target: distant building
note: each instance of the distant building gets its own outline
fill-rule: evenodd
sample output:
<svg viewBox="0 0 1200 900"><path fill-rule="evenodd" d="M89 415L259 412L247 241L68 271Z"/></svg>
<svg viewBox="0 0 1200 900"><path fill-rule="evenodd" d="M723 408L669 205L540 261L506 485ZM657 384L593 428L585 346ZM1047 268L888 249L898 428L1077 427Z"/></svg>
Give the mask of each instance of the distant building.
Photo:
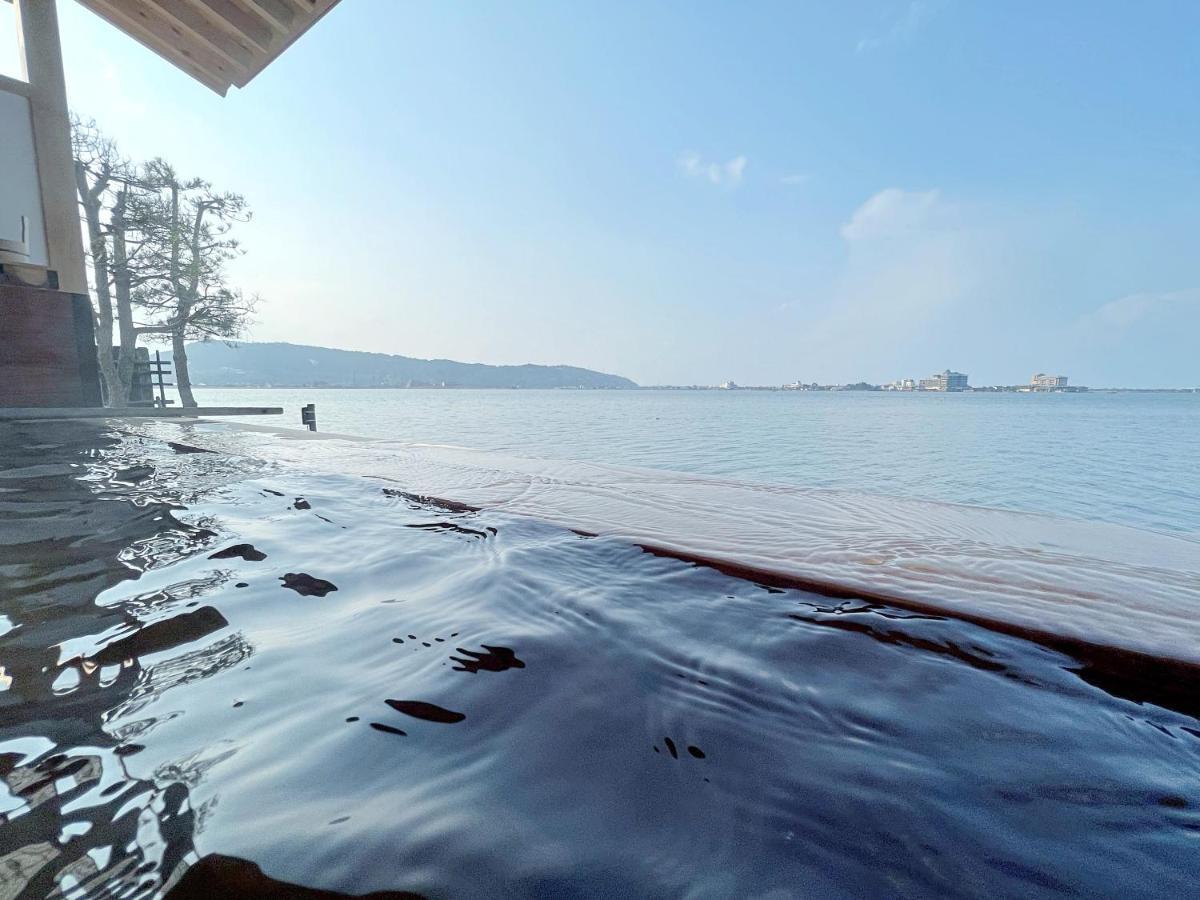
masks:
<svg viewBox="0 0 1200 900"><path fill-rule="evenodd" d="M1067 388L1068 380L1068 376L1058 375L1051 375L1040 373L1036 373L1031 378L1030 385L1033 390L1043 391L1052 390L1061 390Z"/></svg>
<svg viewBox="0 0 1200 900"><path fill-rule="evenodd" d="M942 372L920 380L918 390L925 391L958 392L969 390L968 378L967 374L955 372L947 369Z"/></svg>
<svg viewBox="0 0 1200 900"><path fill-rule="evenodd" d="M720 384L718 389L725 390L736 390L740 388L735 382L731 381L727 381Z"/></svg>
<svg viewBox="0 0 1200 900"><path fill-rule="evenodd" d="M915 380L911 378L905 378L899 379L887 385L883 386L883 390L900 391L914 391L918 388Z"/></svg>

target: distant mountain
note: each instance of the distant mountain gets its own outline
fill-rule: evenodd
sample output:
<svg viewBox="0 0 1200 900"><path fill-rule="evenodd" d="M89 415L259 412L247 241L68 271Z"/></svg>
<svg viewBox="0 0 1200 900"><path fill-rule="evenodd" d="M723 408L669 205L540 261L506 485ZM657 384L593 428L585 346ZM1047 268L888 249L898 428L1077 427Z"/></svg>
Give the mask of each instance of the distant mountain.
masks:
<svg viewBox="0 0 1200 900"><path fill-rule="evenodd" d="M281 343L239 342L232 346L219 342L188 344L189 370L193 384L214 386L337 387L429 387L500 388L592 388L625 389L638 387L630 379L577 367L533 365L503 366L465 363L442 359L426 360L402 356Z"/></svg>

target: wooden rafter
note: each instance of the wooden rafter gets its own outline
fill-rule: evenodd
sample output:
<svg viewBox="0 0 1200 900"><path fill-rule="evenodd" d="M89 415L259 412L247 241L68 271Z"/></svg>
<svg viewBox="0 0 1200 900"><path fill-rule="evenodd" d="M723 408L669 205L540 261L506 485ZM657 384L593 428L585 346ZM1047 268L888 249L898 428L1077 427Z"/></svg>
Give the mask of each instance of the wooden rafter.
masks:
<svg viewBox="0 0 1200 900"><path fill-rule="evenodd" d="M225 95L230 86L243 87L336 4L339 0L78 0L85 6L219 94Z"/></svg>

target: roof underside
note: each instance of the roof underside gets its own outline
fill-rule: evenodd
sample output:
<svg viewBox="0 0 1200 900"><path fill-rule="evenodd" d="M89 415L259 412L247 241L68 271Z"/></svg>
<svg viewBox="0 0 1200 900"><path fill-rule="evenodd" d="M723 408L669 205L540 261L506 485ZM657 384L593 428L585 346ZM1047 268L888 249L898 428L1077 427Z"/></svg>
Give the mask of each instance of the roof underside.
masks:
<svg viewBox="0 0 1200 900"><path fill-rule="evenodd" d="M339 1L335 0L79 0L79 2L222 96L233 86L243 87Z"/></svg>

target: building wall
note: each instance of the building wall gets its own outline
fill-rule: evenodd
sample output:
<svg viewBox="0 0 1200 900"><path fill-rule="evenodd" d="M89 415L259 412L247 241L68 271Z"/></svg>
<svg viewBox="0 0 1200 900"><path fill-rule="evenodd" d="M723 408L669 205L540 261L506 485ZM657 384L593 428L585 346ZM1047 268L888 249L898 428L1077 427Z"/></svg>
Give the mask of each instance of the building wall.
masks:
<svg viewBox="0 0 1200 900"><path fill-rule="evenodd" d="M0 89L0 238L20 239L20 218L23 214L29 221L29 235L30 263L47 266L48 259L29 101L26 97Z"/></svg>
<svg viewBox="0 0 1200 900"><path fill-rule="evenodd" d="M1066 388L1068 381L1067 376L1055 375L1049 375L1041 373L1036 373L1031 380L1031 386L1037 389L1051 389Z"/></svg>
<svg viewBox="0 0 1200 900"><path fill-rule="evenodd" d="M99 406L101 402L90 300L86 295L0 283L0 407L64 407Z"/></svg>

